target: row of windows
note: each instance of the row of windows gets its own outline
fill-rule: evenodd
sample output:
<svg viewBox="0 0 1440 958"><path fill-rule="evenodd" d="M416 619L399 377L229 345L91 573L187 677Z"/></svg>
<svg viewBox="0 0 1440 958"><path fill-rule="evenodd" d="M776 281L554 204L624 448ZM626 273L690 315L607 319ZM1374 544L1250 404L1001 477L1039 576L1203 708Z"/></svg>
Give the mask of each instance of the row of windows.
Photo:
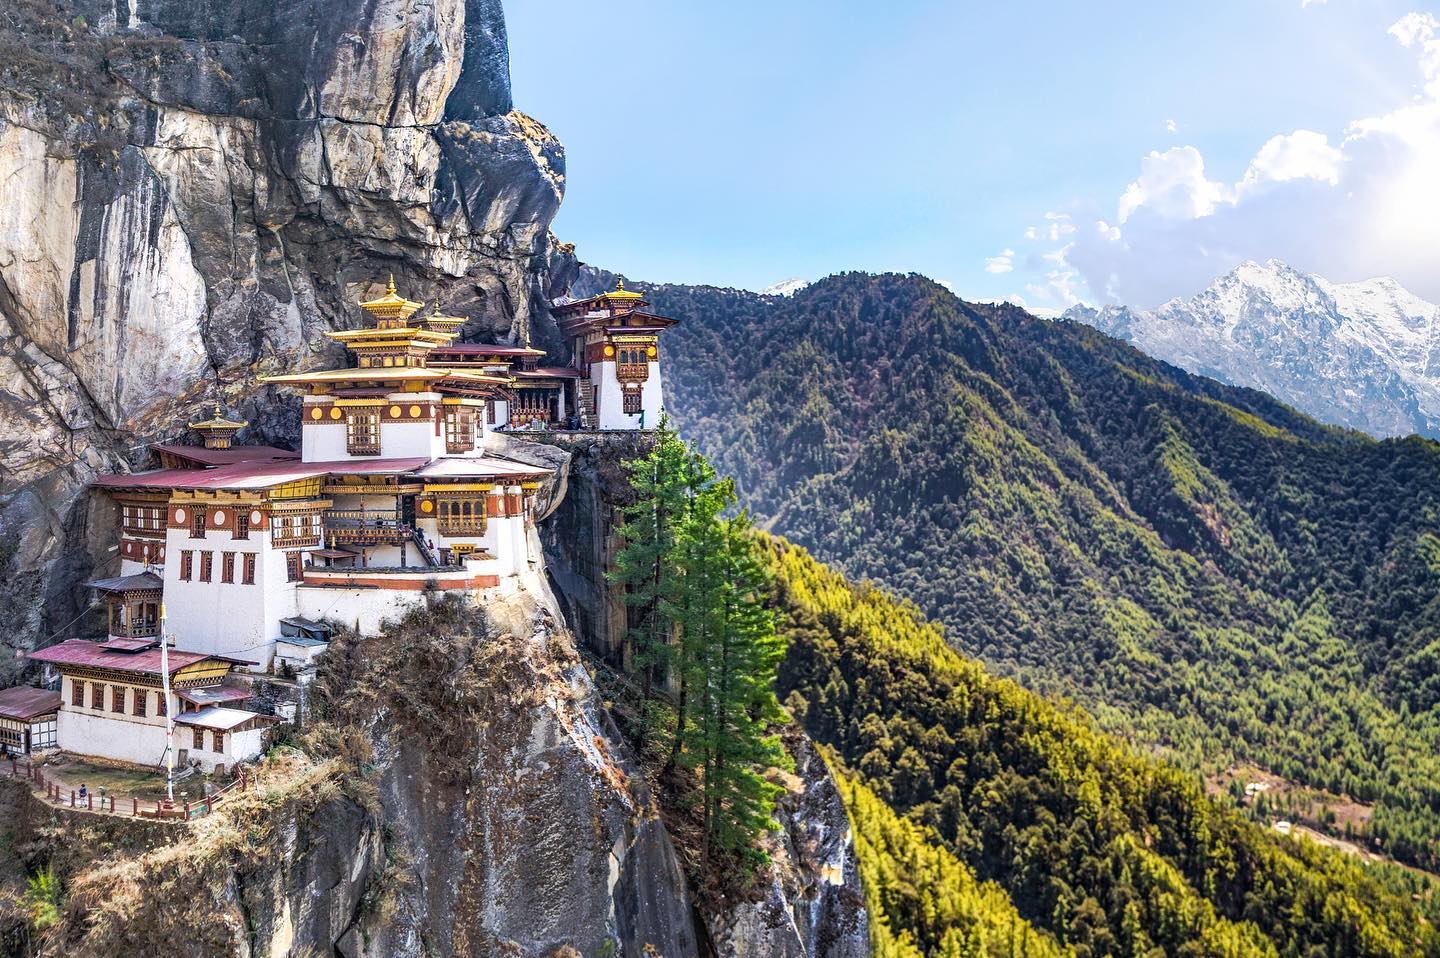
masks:
<svg viewBox="0 0 1440 958"><path fill-rule="evenodd" d="M204 538L209 527L209 512L202 508L195 508L191 514L190 533L191 538ZM248 539L251 526L249 513L242 510L237 510L233 518L232 535L234 539L244 540Z"/></svg>
<svg viewBox="0 0 1440 958"><path fill-rule="evenodd" d="M475 444L475 410L467 408L447 411L444 420L446 446L449 453L473 451Z"/></svg>
<svg viewBox="0 0 1440 958"><path fill-rule="evenodd" d="M129 532L163 532L165 528L165 509L164 505L150 506L127 505L122 505L122 528Z"/></svg>
<svg viewBox="0 0 1440 958"><path fill-rule="evenodd" d="M237 556L241 557L241 584L255 584L257 557L255 553L222 552L221 557L220 582L225 583L235 583ZM195 552L191 550L181 550L179 577L180 581L190 581L194 580L195 564ZM214 551L200 551L199 573L198 582L212 582L214 573Z"/></svg>
<svg viewBox="0 0 1440 958"><path fill-rule="evenodd" d="M355 412L348 415L346 420L347 432L347 452L352 455L371 455L378 454L380 450L379 431L380 415L373 412Z"/></svg>
<svg viewBox="0 0 1440 958"><path fill-rule="evenodd" d="M125 715L127 711L127 691L132 691L129 713L143 718L149 714L148 705L152 693L143 689L129 689L125 686L100 683L89 683L74 679L71 690L71 705L77 708L87 708L87 685L89 690L88 707L93 710L106 711L108 694L108 711ZM153 693L155 700L155 715L162 716L166 714L166 703L162 692L157 691Z"/></svg>
<svg viewBox="0 0 1440 958"><path fill-rule="evenodd" d="M318 513L288 515L282 514L273 515L271 519L272 533L272 543L277 546L297 544L318 544L322 529L322 516Z"/></svg>

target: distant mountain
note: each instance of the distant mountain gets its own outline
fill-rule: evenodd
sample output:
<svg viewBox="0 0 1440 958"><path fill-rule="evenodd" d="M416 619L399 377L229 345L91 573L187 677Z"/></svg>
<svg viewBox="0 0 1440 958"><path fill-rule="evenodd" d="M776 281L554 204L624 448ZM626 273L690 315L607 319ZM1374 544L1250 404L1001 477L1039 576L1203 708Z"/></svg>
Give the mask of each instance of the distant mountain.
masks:
<svg viewBox="0 0 1440 958"><path fill-rule="evenodd" d="M854 578L879 581L941 623L950 644L1038 691L1074 697L1110 730L1206 774L1253 763L1304 788L1268 802L1281 816L1328 828L1425 867L1440 870L1440 444L1419 438L1383 441L1317 422L1265 394L1190 374L1078 322L1040 320L1015 306L965 303L924 277L851 273L821 280L789 298L702 287L658 286L649 290L657 311L683 319L667 336L667 402L682 432L736 480L742 501L762 523ZM1307 788L1351 796L1363 806L1306 804ZM1320 809L1359 809L1342 825Z"/></svg>
<svg viewBox="0 0 1440 958"><path fill-rule="evenodd" d="M1149 312L1120 307L1074 307L1064 315L1126 340L1150 355L1224 382L1261 389L1315 417L1383 437L1416 433L1440 439L1440 307L1418 298L1387 277L1339 285L1274 260L1262 264L1247 261L1190 300L1174 299Z"/></svg>
<svg viewBox="0 0 1440 958"><path fill-rule="evenodd" d="M760 295L774 295L788 297L810 285L812 281L800 278L792 278L767 287L760 291Z"/></svg>

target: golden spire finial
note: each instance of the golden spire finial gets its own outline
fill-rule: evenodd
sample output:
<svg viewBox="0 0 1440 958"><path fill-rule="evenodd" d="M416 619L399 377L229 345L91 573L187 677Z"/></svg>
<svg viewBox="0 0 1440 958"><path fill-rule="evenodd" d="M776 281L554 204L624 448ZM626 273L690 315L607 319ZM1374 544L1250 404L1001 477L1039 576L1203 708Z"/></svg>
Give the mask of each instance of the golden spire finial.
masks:
<svg viewBox="0 0 1440 958"><path fill-rule="evenodd" d="M390 294L396 294L397 290L394 278L393 271L389 276L389 281L387 287L387 292Z"/></svg>
<svg viewBox="0 0 1440 958"><path fill-rule="evenodd" d="M624 292L624 286L623 279L617 277L617 281L616 292Z"/></svg>
<svg viewBox="0 0 1440 958"><path fill-rule="evenodd" d="M222 408L220 403L216 402L214 405L214 415L217 420L222 419Z"/></svg>

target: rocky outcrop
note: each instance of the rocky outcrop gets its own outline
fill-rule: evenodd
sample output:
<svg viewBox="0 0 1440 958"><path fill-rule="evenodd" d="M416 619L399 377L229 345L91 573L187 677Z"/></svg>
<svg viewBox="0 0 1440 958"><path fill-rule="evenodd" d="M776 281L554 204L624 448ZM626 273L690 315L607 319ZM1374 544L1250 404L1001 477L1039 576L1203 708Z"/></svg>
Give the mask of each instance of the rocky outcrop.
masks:
<svg viewBox="0 0 1440 958"><path fill-rule="evenodd" d="M475 318L471 333L505 339L525 336L547 298L551 262L564 264L547 231L564 189L564 149L541 124L513 110L499 0L247 0L218 6L178 0L78 0L58 6L26 1L13 8L20 28L0 41L0 177L6 188L0 212L0 560L4 605L26 611L24 627L4 640L22 647L65 627L81 609L75 578L88 572L66 557L88 534L83 486L96 472L136 465L147 440L174 437L201 400L220 399L253 422L248 441L286 442L285 399L248 388L255 374L338 359L325 331L359 323L355 302L393 272L408 294Z"/></svg>

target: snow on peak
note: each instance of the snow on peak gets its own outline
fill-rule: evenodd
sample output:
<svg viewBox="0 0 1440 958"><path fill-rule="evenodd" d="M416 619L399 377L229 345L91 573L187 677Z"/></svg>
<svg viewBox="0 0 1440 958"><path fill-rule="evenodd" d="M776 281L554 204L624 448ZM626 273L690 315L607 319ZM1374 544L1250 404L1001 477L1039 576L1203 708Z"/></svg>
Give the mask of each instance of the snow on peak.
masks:
<svg viewBox="0 0 1440 958"><path fill-rule="evenodd" d="M1265 262L1245 261L1190 299L1173 299L1150 311L1125 310L1071 311L1071 317L1123 338L1156 357L1233 384L1263 389L1318 418L1386 436L1414 432L1440 437L1440 308L1410 293L1388 276L1340 285L1272 259Z"/></svg>
<svg viewBox="0 0 1440 958"><path fill-rule="evenodd" d="M810 280L799 278L792 278L767 287L759 291L763 295L774 295L788 297L811 284Z"/></svg>

